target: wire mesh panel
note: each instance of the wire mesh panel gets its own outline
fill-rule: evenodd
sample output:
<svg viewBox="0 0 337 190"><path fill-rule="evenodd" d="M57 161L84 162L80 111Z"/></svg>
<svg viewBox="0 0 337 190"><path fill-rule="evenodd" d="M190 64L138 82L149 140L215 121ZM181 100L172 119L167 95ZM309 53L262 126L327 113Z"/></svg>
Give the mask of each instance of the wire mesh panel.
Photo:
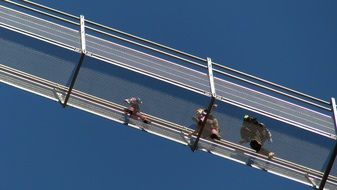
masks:
<svg viewBox="0 0 337 190"><path fill-rule="evenodd" d="M79 54L75 52L70 51L29 37L9 31L5 29L0 29L0 56L1 64L14 68L27 73L32 74L57 83L64 85L68 84L75 66L76 66L79 58Z"/></svg>
<svg viewBox="0 0 337 190"><path fill-rule="evenodd" d="M222 97L227 100L241 104L250 108L254 110L262 111L264 113L271 114L277 118L280 118L280 120L286 120L312 130L322 132L327 135L335 137L335 129L332 120L331 116L325 115L320 113L288 102L248 88L226 81L219 78L215 78L215 84L217 91L218 96Z"/></svg>
<svg viewBox="0 0 337 190"><path fill-rule="evenodd" d="M191 116L192 117L195 109L207 106L210 98L205 96L200 95L149 77L106 63L92 58L86 57L80 72L76 83L74 89L93 95L111 102L114 102L122 104L126 98L133 97L140 97L142 100L141 111L182 125L189 126L192 122Z"/></svg>

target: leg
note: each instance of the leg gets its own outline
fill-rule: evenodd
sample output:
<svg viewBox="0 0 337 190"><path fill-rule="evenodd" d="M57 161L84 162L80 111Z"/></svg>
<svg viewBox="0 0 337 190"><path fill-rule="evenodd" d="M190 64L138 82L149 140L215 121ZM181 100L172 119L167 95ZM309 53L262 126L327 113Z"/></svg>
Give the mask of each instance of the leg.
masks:
<svg viewBox="0 0 337 190"><path fill-rule="evenodd" d="M257 152L259 152L261 150L262 146L259 142L255 140L251 140L250 144L251 148L255 150Z"/></svg>
<svg viewBox="0 0 337 190"><path fill-rule="evenodd" d="M214 139L219 140L221 140L221 138L219 134L219 129L213 128L211 131L211 133L210 138L214 140Z"/></svg>
<svg viewBox="0 0 337 190"><path fill-rule="evenodd" d="M272 152L266 149L262 148L260 148L262 149L258 152L263 155L268 156L269 159L272 159L274 156L274 152Z"/></svg>

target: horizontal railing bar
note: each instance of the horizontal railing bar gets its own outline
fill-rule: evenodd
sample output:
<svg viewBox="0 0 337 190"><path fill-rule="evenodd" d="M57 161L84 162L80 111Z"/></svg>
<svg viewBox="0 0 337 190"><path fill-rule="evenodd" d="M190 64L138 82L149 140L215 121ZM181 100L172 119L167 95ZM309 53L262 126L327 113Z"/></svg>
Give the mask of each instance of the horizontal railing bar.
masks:
<svg viewBox="0 0 337 190"><path fill-rule="evenodd" d="M72 24L77 26L81 25L80 24L73 21L71 21L61 17L48 13L38 10L34 8L29 7L25 5L20 4L16 2L14 2L10 0L2 0L8 3L13 4L17 6L31 11L36 12L43 15L56 19L63 21L67 23Z"/></svg>
<svg viewBox="0 0 337 190"><path fill-rule="evenodd" d="M253 79L267 84L284 90L291 92L295 94L300 95L309 99L319 102L323 104L330 105L330 102L323 100L320 99L306 94L283 86L266 80L249 74L233 69L219 64L217 63L213 63L215 67L216 66L226 70L239 74L243 76L248 77Z"/></svg>
<svg viewBox="0 0 337 190"><path fill-rule="evenodd" d="M54 9L40 4L27 0L20 0L22 1L29 4L45 9L49 11L57 13L71 18L79 20L79 17L65 12Z"/></svg>
<svg viewBox="0 0 337 190"><path fill-rule="evenodd" d="M269 90L269 91L283 95L289 98L291 98L302 102L305 103L309 104L316 107L327 111L331 111L331 108L325 107L323 106L309 101L286 93L269 87L263 85L246 79L230 74L223 71L218 70L213 68L213 71L217 73L221 74L240 81L253 85L263 89Z"/></svg>
<svg viewBox="0 0 337 190"><path fill-rule="evenodd" d="M184 58L182 58L178 56L162 51L149 46L132 41L119 36L117 36L113 34L108 33L92 27L88 26L86 26L86 28L95 32L106 35L125 42L141 47L158 53L174 58L179 60L184 61L193 65L203 68L207 68L207 66Z"/></svg>
<svg viewBox="0 0 337 190"><path fill-rule="evenodd" d="M0 27L5 28L14 32L16 32L33 38L49 43L57 46L60 47L73 51L78 52L80 52L80 49L64 43L62 42L57 41L50 38L45 37L38 34L35 34L25 30L20 29L16 27L10 26L6 24L2 23L0 23Z"/></svg>
<svg viewBox="0 0 337 190"><path fill-rule="evenodd" d="M88 23L105 29L108 30L118 33L131 38L144 42L149 44L154 45L159 47L176 53L182 55L192 58L199 61L206 62L207 60L184 52L158 43L142 38L128 33L124 32L120 30L97 23L93 21L87 20Z"/></svg>

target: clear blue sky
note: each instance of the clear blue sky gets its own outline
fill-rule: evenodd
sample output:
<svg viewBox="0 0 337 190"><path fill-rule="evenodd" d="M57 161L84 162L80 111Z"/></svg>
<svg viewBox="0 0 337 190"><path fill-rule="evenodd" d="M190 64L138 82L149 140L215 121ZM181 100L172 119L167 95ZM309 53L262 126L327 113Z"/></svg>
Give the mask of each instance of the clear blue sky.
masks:
<svg viewBox="0 0 337 190"><path fill-rule="evenodd" d="M2 84L0 88L1 110L2 122L0 126L0 189L9 190L82 189L169 189L256 189L260 190L281 189L294 190L311 188L295 182L250 168L203 152L192 153L188 148L155 136L116 124L110 121L72 108L62 109L59 104ZM84 14L89 19L203 57L212 57L215 61L223 64L318 97L327 100L332 96L337 97L336 73L337 69L337 1L330 0L324 1L309 0L257 1L246 0L218 1L157 1L153 0L135 1L125 0L103 1L71 0L73 1L35 1L76 15Z"/></svg>

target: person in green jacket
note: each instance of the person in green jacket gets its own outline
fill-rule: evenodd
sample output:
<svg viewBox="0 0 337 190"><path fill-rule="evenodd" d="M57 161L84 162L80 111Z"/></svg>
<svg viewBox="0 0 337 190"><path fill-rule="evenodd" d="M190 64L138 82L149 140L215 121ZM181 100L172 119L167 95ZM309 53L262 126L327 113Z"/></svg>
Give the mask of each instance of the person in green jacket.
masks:
<svg viewBox="0 0 337 190"><path fill-rule="evenodd" d="M271 133L264 124L260 122L254 117L248 115L244 115L243 121L240 132L241 138L239 142L240 144L249 143L251 148L255 150L255 151L264 155L268 156L268 158L272 158L274 155L274 153L270 151L263 148L263 144L264 145L266 141L272 143L272 137Z"/></svg>

